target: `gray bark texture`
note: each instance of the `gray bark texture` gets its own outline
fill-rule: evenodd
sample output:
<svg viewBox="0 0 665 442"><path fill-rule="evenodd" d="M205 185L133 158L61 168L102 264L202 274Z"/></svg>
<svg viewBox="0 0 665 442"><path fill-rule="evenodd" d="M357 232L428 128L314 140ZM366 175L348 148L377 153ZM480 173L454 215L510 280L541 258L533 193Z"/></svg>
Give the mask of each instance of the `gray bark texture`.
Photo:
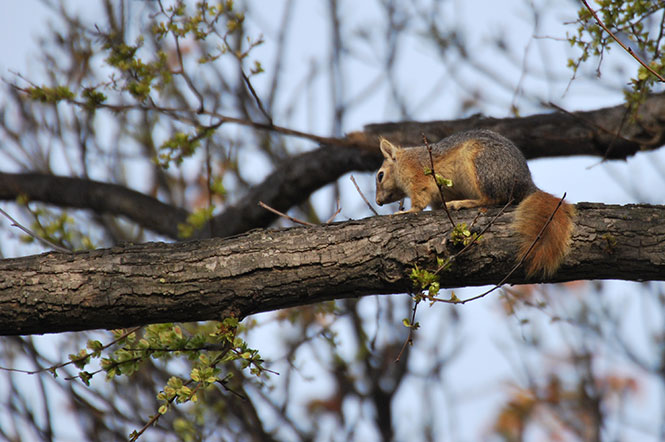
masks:
<svg viewBox="0 0 665 442"><path fill-rule="evenodd" d="M460 249L449 241L451 226L443 211L390 216L383 216L314 227L299 227L280 230L256 230L235 237L175 243L150 243L68 254L50 253L0 261L0 335L47 333L79 330L120 328L150 323L220 319L230 315L242 318L255 313L331 300L377 294L407 293L413 288L409 276L413 266L434 270L437 257L450 256ZM557 274L548 283L584 279L665 280L665 206L634 205L624 206L578 203L572 249ZM496 284L515 265L516 235L511 229L512 211L510 207L497 218L479 242L457 257L451 270L441 273L441 288ZM499 211L498 207L485 211L467 210L453 213L456 222L471 222L478 217L471 230L480 232ZM544 281L528 281L520 268L507 281L514 284Z"/></svg>

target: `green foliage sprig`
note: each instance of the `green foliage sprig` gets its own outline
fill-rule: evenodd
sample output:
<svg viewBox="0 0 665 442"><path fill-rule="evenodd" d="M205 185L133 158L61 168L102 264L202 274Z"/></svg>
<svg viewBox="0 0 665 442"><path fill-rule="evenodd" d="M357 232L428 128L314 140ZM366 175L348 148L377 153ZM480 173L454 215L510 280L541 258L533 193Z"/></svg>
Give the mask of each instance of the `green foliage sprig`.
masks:
<svg viewBox="0 0 665 442"><path fill-rule="evenodd" d="M221 125L213 123L205 127L196 116L204 112L203 97L186 69L181 42L185 39L200 42L199 49L205 53L198 61L203 64L211 62L227 54L242 66L252 50L263 43L263 37L244 36L243 24L245 19L243 11L236 11L234 2L229 0L212 5L207 2L199 2L192 8L183 0L165 8L159 1L159 11L154 17L155 21L148 31L153 33L153 39L141 36L132 42L125 41L123 36L116 32L106 32L98 28L96 32L103 43L101 47L105 54L105 64L113 70L108 81L94 86L82 86L79 91L63 85L48 86L31 84L21 89L31 100L51 104L67 101L92 113L101 108L117 112L126 112L135 109L158 112L195 128L195 133L176 129L162 145L156 159L156 163L167 169L172 164L179 165L184 159L193 155L200 146L200 139L212 136ZM186 86L198 101L198 108L176 109L167 106L169 87L177 75L184 79ZM146 44L146 40L158 43L172 36L174 46L172 50L152 49ZM243 71L244 82L249 83L249 76L264 72L260 60L254 60L246 76ZM254 89L248 85L254 95Z"/></svg>
<svg viewBox="0 0 665 442"><path fill-rule="evenodd" d="M634 76L630 81L631 88L624 92L627 104L633 116L639 106L653 89L656 83L661 82L665 71L664 20L653 20L658 25L650 27L646 25L655 14L665 14L665 2L648 0L596 0L601 9L593 11L587 2L583 0L583 5L578 12L576 33L567 37L570 44L582 51L576 59L569 59L568 64L575 73L581 64L592 57L599 58L598 73L605 53L611 50L613 42L617 41L632 56L639 62ZM627 42L620 42L618 35ZM646 59L639 58L638 53Z"/></svg>
<svg viewBox="0 0 665 442"><path fill-rule="evenodd" d="M460 223L456 225L451 234L451 239L454 245L459 245L466 246L481 239L482 238L478 233L470 231L466 223Z"/></svg>
<svg viewBox="0 0 665 442"><path fill-rule="evenodd" d="M156 397L162 404L143 429L132 432L129 440L135 440L162 415L168 412L173 404L197 403L200 397L207 390L217 385L223 386L226 391L236 370L246 370L258 380L268 373L275 373L265 367L264 362L257 350L251 348L238 334L243 328L236 318L230 317L218 322L180 325L171 323L150 325L143 328L142 336L138 334L139 329L113 331L115 339L109 344L105 345L97 340L89 340L86 347L75 354L69 355L70 363L75 365L79 370L78 378L88 387L93 376L104 371L107 381L122 376L130 376L137 372L142 364L149 359L165 362L177 357L184 357L191 361L191 368L187 378L172 376ZM85 369L95 359L100 359L101 369L92 372ZM56 376L56 369L67 364L61 364L50 370Z"/></svg>
<svg viewBox="0 0 665 442"><path fill-rule="evenodd" d="M67 86L60 86L50 87L43 85L45 86L32 86L25 89L25 91L28 95L30 99L44 103L48 103L53 104L65 100L71 100L76 96Z"/></svg>
<svg viewBox="0 0 665 442"><path fill-rule="evenodd" d="M207 222L212 219L215 207L213 204L212 206L201 208L194 211L189 215L184 223L178 224L178 233L180 238L184 239L191 238L193 234L205 226Z"/></svg>
<svg viewBox="0 0 665 442"><path fill-rule="evenodd" d="M64 249L72 251L85 250L91 250L96 247L92 239L81 231L78 224L67 211L58 211L50 209L45 206L41 205L34 207L30 207L30 202L28 196L22 196L17 199L17 203L25 207L25 208L33 218L33 220L30 226L31 231L35 236L27 234L20 237L21 241L25 243L33 243L39 237Z"/></svg>

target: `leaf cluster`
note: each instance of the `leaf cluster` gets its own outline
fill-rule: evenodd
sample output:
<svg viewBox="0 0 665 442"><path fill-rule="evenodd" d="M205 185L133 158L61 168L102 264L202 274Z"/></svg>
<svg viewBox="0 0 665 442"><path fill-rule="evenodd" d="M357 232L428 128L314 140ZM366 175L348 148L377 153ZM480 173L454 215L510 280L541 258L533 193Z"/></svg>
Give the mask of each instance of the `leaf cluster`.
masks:
<svg viewBox="0 0 665 442"><path fill-rule="evenodd" d="M663 40L665 27L665 2L646 0L597 0L600 9L595 13L616 38L620 38L634 57L640 57L649 68L662 76L665 72L665 44ZM611 50L615 41L596 20L589 8L583 5L578 11L577 28L575 33L567 37L570 45L580 50L580 56L569 59L568 65L575 73L581 65L592 57L599 59L598 70L599 76L604 54ZM637 64L636 72L630 82L630 88L625 91L626 103L634 113L660 80L642 65Z"/></svg>
<svg viewBox="0 0 665 442"><path fill-rule="evenodd" d="M202 394L215 385L226 386L233 376L236 369L245 370L258 379L270 371L264 366L264 362L257 350L250 348L246 342L238 336L238 331L242 328L236 318L227 318L220 322L181 325L169 323L148 325L140 331L113 330L115 338L110 344L105 345L97 340L89 340L85 349L81 349L78 353L69 355L70 362L79 369L78 379L88 386L96 373L105 372L107 381L122 376L133 376L149 358L164 364L172 359L185 357L192 365L187 377L171 376L156 397L161 404L153 420L157 419L168 411L173 404L196 403ZM85 369L95 359L100 359L101 369L91 372ZM136 432L135 437L139 436L141 432ZM51 371L55 374L55 368Z"/></svg>

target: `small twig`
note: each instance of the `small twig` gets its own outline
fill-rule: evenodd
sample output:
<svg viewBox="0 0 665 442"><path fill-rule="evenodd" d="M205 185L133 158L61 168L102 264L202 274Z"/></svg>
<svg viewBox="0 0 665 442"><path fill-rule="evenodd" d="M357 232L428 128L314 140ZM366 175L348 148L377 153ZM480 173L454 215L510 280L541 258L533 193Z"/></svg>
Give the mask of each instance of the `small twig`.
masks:
<svg viewBox="0 0 665 442"><path fill-rule="evenodd" d="M211 138L207 138L205 142L205 166L207 182L207 198L208 208L214 208L213 201L213 186L214 182L212 169L210 149ZM215 222L215 218L211 217L209 221L206 225L210 237L214 236L213 234L213 230Z"/></svg>
<svg viewBox="0 0 665 442"><path fill-rule="evenodd" d="M270 115L264 107L262 102L250 81L249 77L241 70L242 77L245 83L256 103L258 107L261 112L265 117L271 126L273 125L273 121Z"/></svg>
<svg viewBox="0 0 665 442"><path fill-rule="evenodd" d="M198 90L190 77L186 72L184 66L182 54L178 35L175 31L171 31L174 38L177 56L180 67L180 69L178 72L174 72L174 74L180 74L183 78L191 91L195 94L199 102L198 113L201 113L204 109L204 99L202 95Z"/></svg>
<svg viewBox="0 0 665 442"><path fill-rule="evenodd" d="M655 42L655 47L656 49L654 54L654 58L657 59L660 57L661 41L663 37L664 33L663 33L665 25L665 13L662 14L660 25L659 28L659 34Z"/></svg>
<svg viewBox="0 0 665 442"><path fill-rule="evenodd" d="M141 429L135 431L130 434L129 442L133 442L137 441L142 434L150 427L156 423L162 415L162 414L158 412L151 416L150 418ZM174 395L172 398L168 399L169 405L173 403L178 396Z"/></svg>
<svg viewBox="0 0 665 442"><path fill-rule="evenodd" d="M0 213L6 217L12 222L11 226L16 227L35 239L41 242L48 247L50 247L59 252L64 253L71 253L71 250L54 243L47 239L39 236L27 228L23 226L10 216L7 212L0 208Z"/></svg>
<svg viewBox="0 0 665 442"><path fill-rule="evenodd" d="M658 78L661 82L665 82L665 77L662 76L655 71L642 60L632 49L628 47L617 38L615 34L611 32L607 26L602 22L594 10L590 6L586 0L581 0L582 2L592 15L600 27L604 29L617 43L637 61L646 69L652 74Z"/></svg>
<svg viewBox="0 0 665 442"><path fill-rule="evenodd" d="M455 302L455 303L464 304L471 301L482 298L501 287L508 279L523 263L539 240L540 240L544 231L551 222L554 216L561 206L566 196L566 192L564 194L551 214L546 222L540 230L537 236L531 244L528 250L524 253L516 264L500 282L492 288L481 294L467 299Z"/></svg>
<svg viewBox="0 0 665 442"><path fill-rule="evenodd" d="M204 110L200 112L188 109L162 106L148 103L118 104L98 103L95 108L108 110L112 112L124 112L133 110L154 111L166 113L175 119L196 125L200 125L199 121L191 114L197 114L211 116L217 119L218 123L209 127L214 129L225 123L231 123L251 127L255 129L269 131L285 135L303 138L326 145L330 145L359 148L369 151L376 151L376 144L346 138L321 136L281 126L228 116L212 111ZM63 99L62 102L67 102L84 109L89 108L89 103L74 99ZM29 89L10 84L15 89L24 93L29 93ZM31 87L38 87L32 83Z"/></svg>
<svg viewBox="0 0 665 442"><path fill-rule="evenodd" d="M597 130L617 137L627 142L633 143L637 143L637 141L627 138L624 136L609 129L603 127L588 119L584 117L578 113L572 112L560 106L553 102L549 101L549 102L543 104L551 107L574 118L579 120L591 127Z"/></svg>
<svg viewBox="0 0 665 442"><path fill-rule="evenodd" d="M337 208L335 212L332 215L324 224L330 224L341 211L342 209L340 205L340 202L338 197L336 204Z"/></svg>
<svg viewBox="0 0 665 442"><path fill-rule="evenodd" d="M238 398L246 402L247 398L247 397L240 393L228 387L227 383L229 382L225 380L217 380L219 381L215 381L220 384L226 391L232 394Z"/></svg>
<svg viewBox="0 0 665 442"><path fill-rule="evenodd" d="M312 227L316 225L305 221L303 221L298 219L290 216L271 207L259 200L258 205L265 209L269 211L293 222L299 224L306 226Z"/></svg>
<svg viewBox="0 0 665 442"><path fill-rule="evenodd" d="M555 109L581 121L586 124L595 129L613 136L613 137L607 148L603 154L603 159L598 163L601 163L608 159L608 157L617 139L619 139L631 143L638 143L635 141L627 138L620 133L623 128L630 110L627 108L616 132L605 128L588 119L585 118L578 114L569 111L552 102L548 102L547 104Z"/></svg>
<svg viewBox="0 0 665 442"><path fill-rule="evenodd" d="M353 175L352 176L351 174L350 179L363 200L371 211L377 216L379 215L366 198L360 189Z"/></svg>
<svg viewBox="0 0 665 442"><path fill-rule="evenodd" d="M479 210L474 218L469 225L469 229L473 227L476 223L484 211L487 211L484 209L480 209L482 210ZM512 201L512 197L508 202L504 207L504 208L511 204L513 200Z"/></svg>
<svg viewBox="0 0 665 442"><path fill-rule="evenodd" d="M413 339L415 319L417 308L420 301L415 299L410 323L409 332L407 338L404 343L399 353L394 361L395 363L399 362L403 354L406 349L407 345L413 345Z"/></svg>
<svg viewBox="0 0 665 442"><path fill-rule="evenodd" d="M424 133L421 133L429 155L430 163L431 167L432 177L439 192L442 204L442 205L453 228L456 226L447 206L442 187L439 184L437 180L435 171L433 158L431 145L429 143L427 138Z"/></svg>

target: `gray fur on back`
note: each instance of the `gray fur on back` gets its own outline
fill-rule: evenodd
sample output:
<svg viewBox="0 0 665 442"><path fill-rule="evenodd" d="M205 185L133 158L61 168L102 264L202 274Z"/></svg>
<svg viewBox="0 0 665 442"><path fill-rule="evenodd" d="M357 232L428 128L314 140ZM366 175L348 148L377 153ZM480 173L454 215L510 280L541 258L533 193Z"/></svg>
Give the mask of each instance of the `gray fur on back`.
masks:
<svg viewBox="0 0 665 442"><path fill-rule="evenodd" d="M512 197L516 204L537 189L532 179L525 157L512 141L497 133L489 130L471 130L454 134L432 145L432 150L440 155L466 141L474 140L485 146L475 159L475 167L481 189L484 194L491 198L506 202ZM424 154L428 155L426 149Z"/></svg>

